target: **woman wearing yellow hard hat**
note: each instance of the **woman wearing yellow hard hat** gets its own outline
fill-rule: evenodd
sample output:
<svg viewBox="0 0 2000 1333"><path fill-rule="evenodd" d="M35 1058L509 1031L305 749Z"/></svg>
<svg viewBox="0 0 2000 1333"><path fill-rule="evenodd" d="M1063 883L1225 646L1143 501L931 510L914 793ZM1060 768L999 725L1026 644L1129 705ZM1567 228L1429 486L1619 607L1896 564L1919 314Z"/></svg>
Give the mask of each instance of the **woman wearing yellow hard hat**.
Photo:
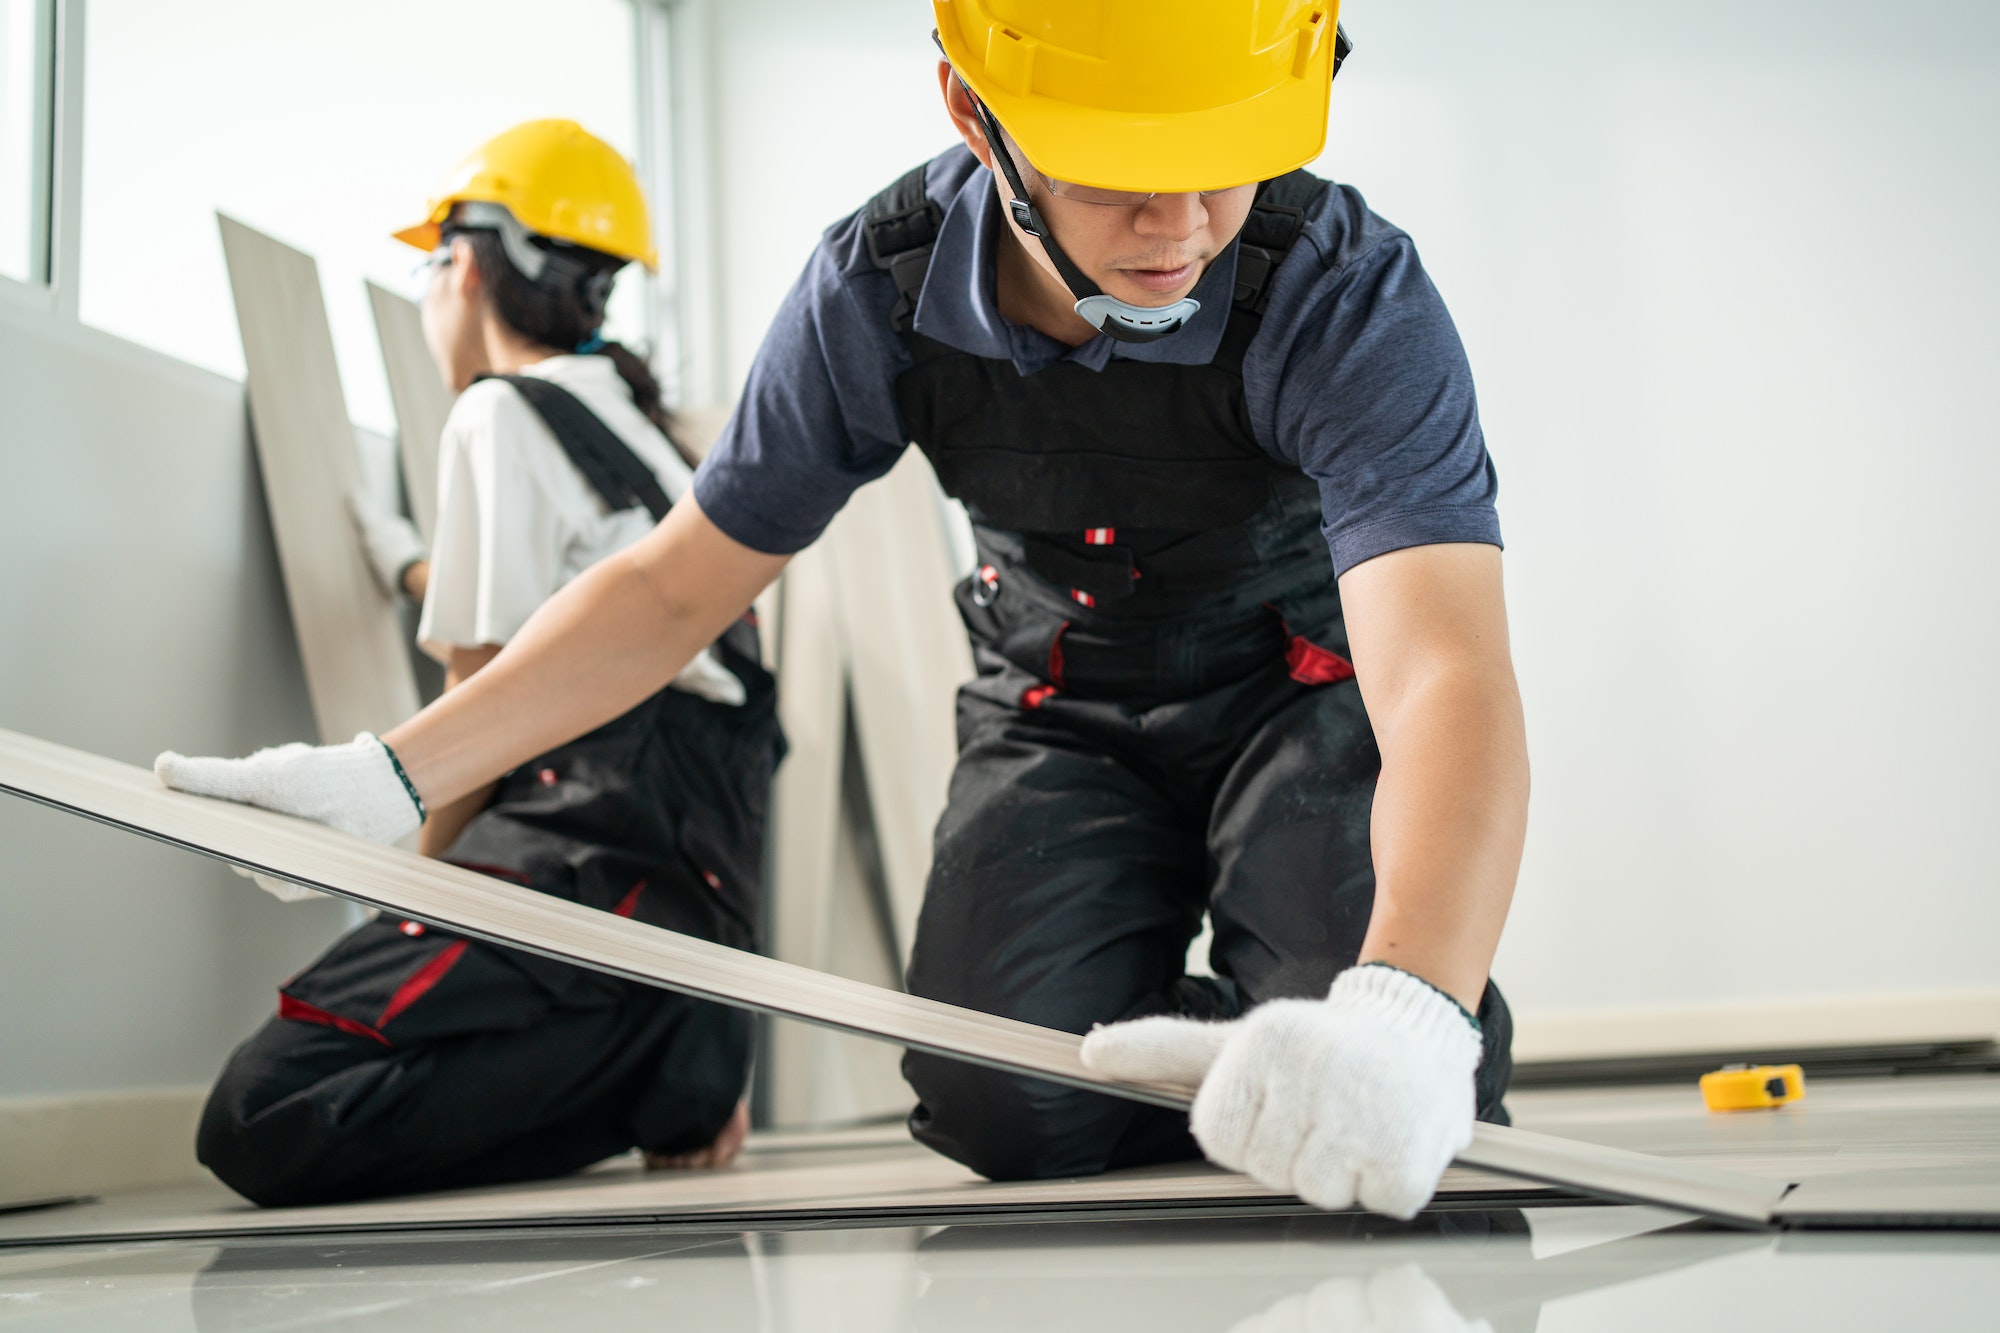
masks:
<svg viewBox="0 0 2000 1333"><path fill-rule="evenodd" d="M1331 82L1347 49L1336 4L1289 0L933 0L945 112L963 144L912 171L827 232L768 334L735 415L674 514L626 561L567 588L475 683L354 756L325 749L289 757L258 799L353 829L408 829L415 806L388 772L393 755L420 793L446 800L656 686L913 441L973 518L981 560L957 594L979 672L959 697L960 752L906 980L925 996L1090 1035L1083 1059L1111 1077L1199 1085L1192 1117L912 1052L918 1138L993 1178L1072 1175L1205 1153L1315 1203L1412 1215L1480 1118L1504 1120L1511 1021L1488 976L1519 866L1528 797L1524 727L1507 644L1494 480L1463 348L1408 236L1372 212L1358 192L1301 171L1322 149ZM1185 948L1207 916L1214 976L1184 974ZM314 804L313 782L352 772L346 799ZM168 780L216 792L222 779L168 772Z"/></svg>
<svg viewBox="0 0 2000 1333"><path fill-rule="evenodd" d="M656 1165L726 1165L743 1142L751 1025L743 1013L385 916L355 929L281 989L279 1013L231 1056L203 1113L200 1158L229 1185L260 1204L295 1204L558 1175L636 1146ZM456 399L442 435L434 552L401 519L357 508L379 576L422 597L418 642L445 665L448 697L477 675L543 603L584 570L641 539L687 490L691 476L646 363L599 331L615 277L629 263L655 260L645 201L631 167L608 145L570 121L529 121L477 148L450 177L420 222L395 234L430 256L421 310L426 340ZM759 666L755 630L739 620L638 706L430 813L421 838L425 853L562 898L741 948L756 943L763 816L770 775L781 750L771 677Z"/></svg>

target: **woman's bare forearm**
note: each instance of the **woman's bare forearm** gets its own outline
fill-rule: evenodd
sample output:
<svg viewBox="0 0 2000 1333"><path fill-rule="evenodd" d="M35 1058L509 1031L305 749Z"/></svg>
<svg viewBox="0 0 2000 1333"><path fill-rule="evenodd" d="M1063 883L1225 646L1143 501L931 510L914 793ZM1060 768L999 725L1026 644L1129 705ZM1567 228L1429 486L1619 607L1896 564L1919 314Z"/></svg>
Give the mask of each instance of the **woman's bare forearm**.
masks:
<svg viewBox="0 0 2000 1333"><path fill-rule="evenodd" d="M483 786L526 760L616 717L665 686L734 620L782 568L786 560L736 544L704 517L690 494L646 538L588 570L540 607L491 664L384 737L428 807L443 807Z"/></svg>

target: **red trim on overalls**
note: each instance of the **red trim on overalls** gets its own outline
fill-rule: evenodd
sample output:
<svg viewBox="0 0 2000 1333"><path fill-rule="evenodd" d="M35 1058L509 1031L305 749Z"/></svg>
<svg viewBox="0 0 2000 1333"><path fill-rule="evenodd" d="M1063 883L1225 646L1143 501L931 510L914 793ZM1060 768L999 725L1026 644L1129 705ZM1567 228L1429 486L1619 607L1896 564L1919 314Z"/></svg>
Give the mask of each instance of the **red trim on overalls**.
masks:
<svg viewBox="0 0 2000 1333"><path fill-rule="evenodd" d="M1294 680L1307 685L1322 685L1336 683L1354 678L1355 670L1349 659L1299 636L1291 636L1284 656L1289 673Z"/></svg>
<svg viewBox="0 0 2000 1333"><path fill-rule="evenodd" d="M377 1029L318 1008L281 991L279 995L278 1015L282 1019L311 1023L330 1027L348 1034L372 1039L389 1048L394 1045Z"/></svg>
<svg viewBox="0 0 2000 1333"><path fill-rule="evenodd" d="M613 914L622 918L631 918L634 914L647 883L646 879L640 879L613 909Z"/></svg>
<svg viewBox="0 0 2000 1333"><path fill-rule="evenodd" d="M378 1029L384 1027L438 984L457 963L466 951L469 941L458 939L441 951L403 982L392 995L375 1025Z"/></svg>
<svg viewBox="0 0 2000 1333"><path fill-rule="evenodd" d="M1266 608L1279 615L1281 628L1288 641L1284 659L1291 678L1300 683L1313 686L1337 683L1355 678L1356 672L1350 660L1339 654L1292 633L1288 622L1272 603L1264 603Z"/></svg>
<svg viewBox="0 0 2000 1333"><path fill-rule="evenodd" d="M1058 692L1063 683L1064 661L1062 639L1072 623L1066 620L1059 627L1051 643L1047 661L1049 683L1036 685L1026 690L1021 697L1020 706L1026 709L1037 709Z"/></svg>

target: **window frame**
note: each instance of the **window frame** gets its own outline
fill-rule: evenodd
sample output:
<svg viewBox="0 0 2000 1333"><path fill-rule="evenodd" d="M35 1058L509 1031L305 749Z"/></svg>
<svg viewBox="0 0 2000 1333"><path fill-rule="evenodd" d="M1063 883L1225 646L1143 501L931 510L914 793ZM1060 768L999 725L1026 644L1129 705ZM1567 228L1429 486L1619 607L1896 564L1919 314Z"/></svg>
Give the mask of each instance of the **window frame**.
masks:
<svg viewBox="0 0 2000 1333"><path fill-rule="evenodd" d="M69 250L59 242L59 224L68 214L60 205L58 186L62 178L57 128L62 124L61 103L70 82L65 65L75 43L64 41L70 9L80 10L82 0L28 0L32 7L32 88L28 193L29 252L26 278L0 273L0 291L11 303L39 309L54 309L60 277L56 261Z"/></svg>
<svg viewBox="0 0 2000 1333"><path fill-rule="evenodd" d="M659 275L646 275L645 334L672 404L707 406L720 400L720 326L712 253L712 189L705 76L708 0L627 0L634 27L634 88L636 168L653 204L653 227L662 258ZM35 12L35 105L29 281L0 274L0 310L42 317L80 331L79 306L86 0L30 0ZM187 365L170 352L148 349L177 364Z"/></svg>
<svg viewBox="0 0 2000 1333"><path fill-rule="evenodd" d="M645 334L651 347L653 367L670 405L711 407L723 400L720 309L715 270L715 186L709 135L707 63L709 0L630 0L634 20L636 168L649 198L660 261L658 273L646 275Z"/></svg>

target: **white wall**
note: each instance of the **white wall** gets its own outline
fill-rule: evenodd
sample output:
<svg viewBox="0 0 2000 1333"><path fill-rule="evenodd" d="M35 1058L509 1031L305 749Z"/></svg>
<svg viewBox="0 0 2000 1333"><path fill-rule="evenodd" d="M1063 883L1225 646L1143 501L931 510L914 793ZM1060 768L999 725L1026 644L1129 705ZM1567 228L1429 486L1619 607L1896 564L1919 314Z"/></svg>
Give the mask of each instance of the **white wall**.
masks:
<svg viewBox="0 0 2000 1333"><path fill-rule="evenodd" d="M933 71L936 57L928 8L911 0L841 0L806 7L774 0L709 0L709 114L715 127L718 239L725 344L725 375L734 396L776 308L795 280L824 228L853 211L906 170L957 141L943 113Z"/></svg>
<svg viewBox="0 0 2000 1333"><path fill-rule="evenodd" d="M0 303L0 725L142 765L163 747L226 755L311 734L311 719L249 442L242 386L125 343ZM280 904L214 863L13 799L0 799L0 1098L207 1084L225 1056L275 1005L274 987L336 934L344 909L333 903Z"/></svg>
<svg viewBox="0 0 2000 1333"><path fill-rule="evenodd" d="M1987 683L2000 648L1998 458L1987 387L1999 358L2000 13L1990 5L1921 0L1890 11L1845 0L1698 1L1674 8L1568 0L1355 0L1342 15L1359 46L1338 87L1326 171L1352 183L1415 236L1467 340L1501 477L1512 609L1537 779L1530 849L1499 975L1529 1013L2000 986L2000 877L1988 852L2000 710ZM774 307L821 229L951 136L937 105L925 10L908 0L850 0L809 8L734 0L711 10L730 370L739 379Z"/></svg>
<svg viewBox="0 0 2000 1333"><path fill-rule="evenodd" d="M1326 162L1416 235L1467 339L1501 476L1517 652L1531 721L1537 788L1529 854L1500 972L1529 1011L2000 984L2000 882L1983 829L2000 791L1989 756L2000 741L2000 709L1987 685L2000 638L1997 436L1986 388L2000 351L2000 276L1992 225L2000 197L2000 10L1965 4L1694 3L1666 12L1635 5L1404 3L1355 10L1356 52Z"/></svg>

